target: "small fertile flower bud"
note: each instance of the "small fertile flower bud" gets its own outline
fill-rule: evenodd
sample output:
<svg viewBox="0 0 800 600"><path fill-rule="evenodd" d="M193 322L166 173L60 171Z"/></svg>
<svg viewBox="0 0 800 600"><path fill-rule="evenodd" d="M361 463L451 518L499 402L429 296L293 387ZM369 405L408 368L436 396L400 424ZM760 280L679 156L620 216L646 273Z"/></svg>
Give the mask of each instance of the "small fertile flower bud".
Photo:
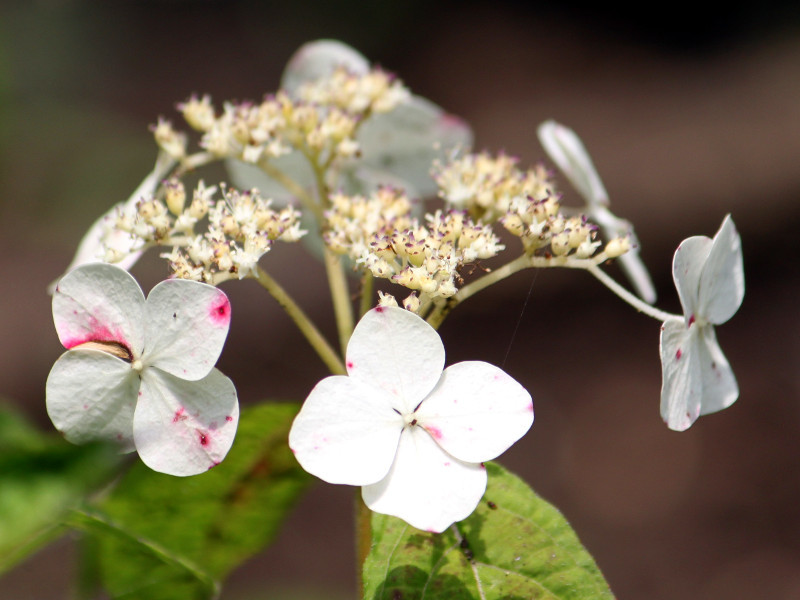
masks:
<svg viewBox="0 0 800 600"><path fill-rule="evenodd" d="M173 178L165 183L165 201L168 208L172 214L177 216L181 214L183 211L186 199L186 193L183 183L178 180Z"/></svg>
<svg viewBox="0 0 800 600"><path fill-rule="evenodd" d="M625 237L612 239L607 244L605 248L605 252L608 258L615 258L624 254L630 250L630 240L627 236Z"/></svg>

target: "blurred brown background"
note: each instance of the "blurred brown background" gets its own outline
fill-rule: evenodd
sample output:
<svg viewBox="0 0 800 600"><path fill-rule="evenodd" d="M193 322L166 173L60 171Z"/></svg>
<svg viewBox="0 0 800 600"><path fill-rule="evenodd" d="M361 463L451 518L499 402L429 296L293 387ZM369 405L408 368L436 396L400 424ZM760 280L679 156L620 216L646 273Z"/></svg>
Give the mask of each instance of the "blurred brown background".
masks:
<svg viewBox="0 0 800 600"><path fill-rule="evenodd" d="M301 43L320 37L339 37L403 78L414 92L432 99L474 125L477 149L507 150L527 165L544 157L534 135L538 122L555 117L581 134L610 193L616 214L634 221L664 309L679 310L670 275L671 253L684 237L713 234L730 211L743 237L748 288L743 307L717 334L740 382L741 398L730 410L700 419L686 434L668 431L659 418L658 323L635 313L586 274L566 272L521 273L464 304L441 328L450 362L477 358L501 365L533 392L537 420L528 436L501 460L567 515L621 599L800 599L800 328L796 252L800 210L800 13L793 2L730 3L707 13L699 2L622 8L616 5L398 0L382 2L128 1L4 1L0 16L0 396L10 399L44 428L50 428L44 409L44 379L61 349L53 331L46 285L62 272L87 226L113 203L126 198L152 166L156 151L147 128L160 114L179 122L173 104L195 92L212 94L213 100L255 98L276 88L284 62ZM352 489L318 484L307 496L275 545L234 573L222 599L353 598ZM251 282L225 285L235 304L231 335L219 367L236 382L243 404L269 397L301 399L326 372L271 299ZM68 598L76 551L64 539L6 575L0 597L27 600ZM270 269L332 333L322 268L296 248L281 248L264 258ZM152 254L133 270L146 289L165 276L165 266ZM576 197L564 182L565 204ZM518 319L532 282L531 301Z"/></svg>

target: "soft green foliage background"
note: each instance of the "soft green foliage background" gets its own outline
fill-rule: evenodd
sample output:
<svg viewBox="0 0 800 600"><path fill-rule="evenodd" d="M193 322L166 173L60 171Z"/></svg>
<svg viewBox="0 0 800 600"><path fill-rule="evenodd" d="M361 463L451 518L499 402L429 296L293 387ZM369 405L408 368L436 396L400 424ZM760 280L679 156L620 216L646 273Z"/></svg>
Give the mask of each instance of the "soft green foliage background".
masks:
<svg viewBox="0 0 800 600"><path fill-rule="evenodd" d="M189 478L178 478L153 472L141 463L135 464L107 499L99 505L98 511L79 516L75 524L90 533L84 557L96 567L97 583L114 597L185 600L212 597L224 577L235 567L268 544L274 537L287 514L311 480L295 461L287 444L288 429L298 409L297 404L263 404L243 411L234 445L224 462L207 473Z"/></svg>
<svg viewBox="0 0 800 600"><path fill-rule="evenodd" d="M486 463L489 479L486 494L474 514L441 534L428 533L413 528L398 518L373 513L373 547L364 565L365 598L369 600L463 599L510 600L528 600L609 599L613 596L597 566L561 513L534 493L524 482L495 463Z"/></svg>
<svg viewBox="0 0 800 600"><path fill-rule="evenodd" d="M101 445L74 446L61 439L55 434L42 434L5 407L0 406L0 574L31 552L63 532L60 523L67 512L83 501L84 496L109 477L119 460L114 449Z"/></svg>

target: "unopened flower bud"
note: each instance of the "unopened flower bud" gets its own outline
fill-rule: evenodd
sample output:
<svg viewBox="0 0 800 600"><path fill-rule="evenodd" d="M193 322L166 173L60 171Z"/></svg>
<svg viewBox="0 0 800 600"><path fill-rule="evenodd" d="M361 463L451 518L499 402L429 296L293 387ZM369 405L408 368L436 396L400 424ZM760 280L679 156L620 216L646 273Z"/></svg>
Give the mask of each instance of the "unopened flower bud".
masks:
<svg viewBox="0 0 800 600"><path fill-rule="evenodd" d="M629 237L627 235L626 237L616 238L609 241L604 250L608 258L616 258L628 252L631 246Z"/></svg>

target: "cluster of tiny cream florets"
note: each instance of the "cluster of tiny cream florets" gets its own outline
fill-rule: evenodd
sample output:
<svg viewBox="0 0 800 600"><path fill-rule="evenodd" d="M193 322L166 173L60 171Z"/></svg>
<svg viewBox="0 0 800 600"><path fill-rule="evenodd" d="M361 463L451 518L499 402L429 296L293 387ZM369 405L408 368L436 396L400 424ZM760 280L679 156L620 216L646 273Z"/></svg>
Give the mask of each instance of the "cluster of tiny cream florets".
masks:
<svg viewBox="0 0 800 600"><path fill-rule="evenodd" d="M120 209L106 224L102 239L104 262L117 263L131 253L153 246L172 246L172 252L161 256L168 259L172 273L177 277L215 284L233 277L243 278L254 274L259 258L268 251L276 240L296 241L305 233L299 226L300 213L290 206L276 212L271 209L269 200L262 199L256 190L244 192L225 188L223 199L213 200L217 190L216 186L207 187L200 181L189 199L184 186L180 180L173 178L162 183L156 196L146 197L128 207ZM201 233L196 232L197 223L207 219L207 229Z"/></svg>
<svg viewBox="0 0 800 600"><path fill-rule="evenodd" d="M597 238L599 229L582 215L566 216L561 211L560 199L548 172L540 165L523 172L517 166L517 160L502 154L494 158L487 153L465 155L446 164L437 163L434 167L433 175L439 187L439 196L451 206L463 209L480 221L488 223L498 221L513 235L520 238L526 253L560 257L588 258L594 256L602 243ZM615 238L606 245L604 258L613 258L625 253L631 247L628 238Z"/></svg>
<svg viewBox="0 0 800 600"><path fill-rule="evenodd" d="M350 158L358 155L360 150L356 135L359 124L371 114L388 112L409 98L410 94L400 81L377 68L359 76L339 67L329 76L302 85L292 97L285 90L266 97L260 104L252 102L225 103L219 115L208 96L193 97L178 106L188 124L202 133L201 146L215 158L236 158L255 164L298 150L323 165L339 158ZM178 161L185 156L185 137L174 131L168 121L160 120L154 130L158 144Z"/></svg>
<svg viewBox="0 0 800 600"><path fill-rule="evenodd" d="M270 208L270 201L261 198L257 190L243 191L223 189L224 199L211 202L208 193L196 192L192 203L188 209L177 215L174 232L187 234L184 239L175 237L172 251L162 255L168 262L172 271L176 277L216 284L231 278L242 279L249 276L257 277L257 267L259 259L270 250L275 241L293 242L299 240L306 232L299 227L300 212L289 206L277 211ZM208 215L208 228L203 234L193 235L193 226L197 219ZM167 239L161 245L169 245Z"/></svg>
<svg viewBox="0 0 800 600"><path fill-rule="evenodd" d="M388 279L418 293L424 298L447 297L454 295L461 280L460 270L466 264L496 256L504 247L488 225L475 224L462 210L440 211L425 215L425 226L410 215L411 204L403 192L389 188L382 188L369 197L336 195L331 198L332 208L326 212L325 241L334 252L345 254L376 277ZM416 293L403 304L413 310L419 306Z"/></svg>
<svg viewBox="0 0 800 600"><path fill-rule="evenodd" d="M548 171L543 166L538 165L524 172L517 167L517 159L502 153L495 157L485 152L464 155L447 163L436 162L433 167L433 176L439 186L439 196L452 207L466 210L474 219L486 222L494 222L511 210L515 201L530 198L540 200L552 195L554 187Z"/></svg>

